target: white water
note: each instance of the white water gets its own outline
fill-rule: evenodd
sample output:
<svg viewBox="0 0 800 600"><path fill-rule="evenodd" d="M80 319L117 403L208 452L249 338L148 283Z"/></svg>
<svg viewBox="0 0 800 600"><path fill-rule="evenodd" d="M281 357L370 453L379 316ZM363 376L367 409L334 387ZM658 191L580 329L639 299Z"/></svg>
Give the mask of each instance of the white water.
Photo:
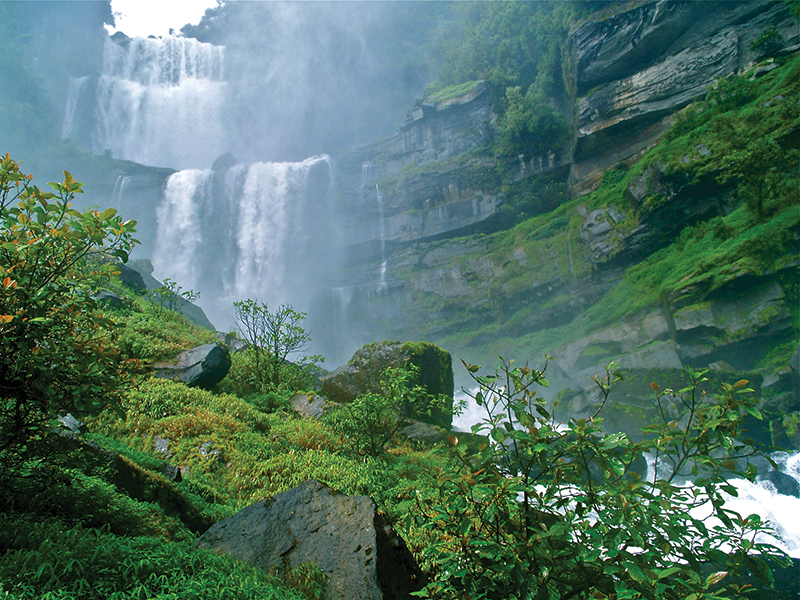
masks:
<svg viewBox="0 0 800 600"><path fill-rule="evenodd" d="M308 193L307 184L311 169L324 164L329 168L327 156L318 156L296 163L258 163L237 166L222 172L206 170L186 170L175 173L167 180L161 204L157 211L158 235L153 259L154 275L159 280L170 278L183 288L200 292L198 303L219 330L233 327L233 302L248 298L267 303L272 309L283 303L289 303L299 310L307 310L310 293L309 282L316 276L313 271L325 262L308 234L305 221L310 213L317 214L320 198Z"/></svg>
<svg viewBox="0 0 800 600"><path fill-rule="evenodd" d="M184 170L171 175L166 182L161 204L157 210L158 233L156 251L152 262L158 279L169 278L177 282L186 290L197 290L199 282L199 266L195 260L196 251L202 240L202 226L199 215L200 204L207 198L207 188L212 172L208 170Z"/></svg>
<svg viewBox="0 0 800 600"><path fill-rule="evenodd" d="M95 151L111 150L115 157L149 165L177 168L210 167L214 159L226 151L228 146L223 107L226 90L224 76L224 47L201 43L189 38L166 37L161 39L132 38L126 46L107 39L104 50L104 65L97 87Z"/></svg>
<svg viewBox="0 0 800 600"><path fill-rule="evenodd" d="M61 139L69 138L73 131L73 121L81 91L89 77L87 76L76 78L70 77L68 92L66 101L64 118L62 124Z"/></svg>
<svg viewBox="0 0 800 600"><path fill-rule="evenodd" d="M385 226L385 222L383 198L377 183L375 184L378 207L379 225L379 235L381 258L381 265L379 271L379 290L383 290L387 284L386 280L387 262L386 257Z"/></svg>

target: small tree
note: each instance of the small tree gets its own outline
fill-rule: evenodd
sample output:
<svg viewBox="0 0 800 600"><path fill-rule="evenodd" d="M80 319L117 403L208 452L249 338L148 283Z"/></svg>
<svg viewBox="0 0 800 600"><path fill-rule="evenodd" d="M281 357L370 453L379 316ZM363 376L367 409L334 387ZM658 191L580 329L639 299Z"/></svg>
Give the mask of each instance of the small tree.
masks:
<svg viewBox="0 0 800 600"><path fill-rule="evenodd" d="M186 302L191 303L195 302L201 293L190 290L185 290L175 282L166 277L160 287L147 292L147 296L151 301L157 312L165 310L176 311Z"/></svg>
<svg viewBox="0 0 800 600"><path fill-rule="evenodd" d="M126 378L126 362L110 345L116 325L101 314L93 298L97 284L114 272L113 262L87 260L99 254L110 255L125 261L133 244L134 221L122 222L114 209L81 212L70 207L74 194L83 192L80 185L67 171L63 183L50 183L56 192L44 193L31 184L32 177L22 173L18 164L7 155L0 161L0 479L6 483L24 472L32 459L41 459L49 448L53 424L59 415L70 413L77 417L97 413L118 399L120 387Z"/></svg>
<svg viewBox="0 0 800 600"><path fill-rule="evenodd" d="M238 332L249 345L249 350L254 358L256 372L255 376L263 391L279 388L283 385L292 383L294 379L287 370L288 355L305 352L311 339L300 323L306 318L306 313L298 312L288 305L282 304L274 313L270 311L267 304L248 299L234 303L234 311ZM302 356L294 365L304 371L322 360L321 356Z"/></svg>
<svg viewBox="0 0 800 600"><path fill-rule="evenodd" d="M438 496L418 498L415 522L437 540L425 550L437 569L421 597L441 599L675 599L721 599L740 596L738 586L711 592L729 575L738 574L746 565L760 580L772 581L767 559L786 560L779 550L756 539L767 528L756 515L742 516L724 507L723 491L736 496L736 488L726 482L725 475L744 476L753 481L757 471L747 460L757 452L751 443L737 440L745 414L760 418L745 380L723 386L716 399L699 391L705 373L688 371L691 384L678 392L652 385L662 419L643 430L647 438L636 444L624 433L603 433L600 413L616 379L611 370L597 382L603 398L592 416L559 424L533 387L548 384L543 370L515 366L503 360L495 375L477 376L478 366L465 365L479 387L473 399L486 410L486 418L472 429L486 441L472 446L451 438L455 471L440 473ZM667 403L682 413L678 420L668 419ZM646 455L654 465L648 477L641 466ZM701 567L717 568L708 576L701 575Z"/></svg>
<svg viewBox="0 0 800 600"><path fill-rule="evenodd" d="M411 381L417 378L418 368L412 364L397 368L387 368L381 373L380 392L369 392L361 395L333 412L330 418L334 427L346 440L352 451L359 455L377 457L383 454L387 445L410 419L426 412L430 414L432 408L443 408L439 405L431 406L431 399L424 389L418 385L411 386Z"/></svg>
<svg viewBox="0 0 800 600"><path fill-rule="evenodd" d="M732 149L727 156L727 162L717 179L722 185L731 180L736 181L738 194L752 214L761 220L775 207L770 205L781 201L787 205L796 201L798 180L798 161L800 161L800 151L796 148L783 148L777 140L772 137L762 137Z"/></svg>

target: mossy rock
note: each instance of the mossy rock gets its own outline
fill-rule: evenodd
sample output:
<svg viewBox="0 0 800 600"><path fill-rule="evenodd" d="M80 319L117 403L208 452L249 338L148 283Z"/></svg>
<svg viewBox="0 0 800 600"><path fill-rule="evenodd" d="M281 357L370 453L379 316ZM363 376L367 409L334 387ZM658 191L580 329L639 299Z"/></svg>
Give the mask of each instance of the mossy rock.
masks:
<svg viewBox="0 0 800 600"><path fill-rule="evenodd" d="M420 385L432 399L443 395L447 400L445 410L431 410L431 415L422 414L417 416L422 421L449 428L452 420L452 402L454 390L454 380L451 354L445 350L431 343L425 342L406 342L384 341L365 345L356 352L349 362L335 371L323 380L321 393L333 402L344 403L352 402L358 396L365 393L380 393L381 374L386 368L417 367L417 377L409 382L411 386Z"/></svg>

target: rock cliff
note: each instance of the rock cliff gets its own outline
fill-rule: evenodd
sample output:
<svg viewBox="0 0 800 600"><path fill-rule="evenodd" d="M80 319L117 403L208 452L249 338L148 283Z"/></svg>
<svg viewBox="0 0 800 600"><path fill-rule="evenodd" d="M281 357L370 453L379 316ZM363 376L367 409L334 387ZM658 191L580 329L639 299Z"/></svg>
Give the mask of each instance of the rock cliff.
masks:
<svg viewBox="0 0 800 600"><path fill-rule="evenodd" d="M658 0L604 19L583 24L572 33L569 42L572 65L572 84L577 98L574 106L577 135L572 173L573 193L587 193L598 181L604 170L622 161L633 161L641 151L657 142L671 122L671 115L705 93L707 87L717 79L736 73L760 57L749 45L766 29L774 28L782 34L788 46L799 42L796 23L784 4L765 0L752 2L696 2Z"/></svg>
<svg viewBox="0 0 800 600"><path fill-rule="evenodd" d="M363 342L381 338L427 338L470 360L490 360L499 353L524 352L523 359L552 351L559 359L550 372L558 388L580 389L612 359L639 372L725 365L740 372L754 370L768 352L795 336L790 314L796 299L785 282L796 275L797 264L790 257L773 270L754 275L746 269L713 286L694 283L639 303L641 308L593 325L591 307L604 298L608 299L631 267L674 243L685 226L728 216L740 202L731 184L721 185L713 174L693 179L674 175L671 168L652 159L631 178L628 171L663 139L677 112L704 95L719 78L744 72L762 58L751 44L764 30L773 29L782 35L784 55L797 53L798 28L784 3L765 1L749 2L646 2L609 12L574 29L565 50L574 131L572 146L535 157L500 158L479 151L496 132L489 88L479 83L463 96L442 104L420 104L394 136L335 159L348 184L340 188L339 207L349 216L350 248L340 287L330 292L330 309L350 337L340 341L346 354ZM530 221L509 230L508 212L516 193L528 201ZM568 184L570 193L554 202L538 194L544 185ZM709 153L702 144L692 152Z"/></svg>

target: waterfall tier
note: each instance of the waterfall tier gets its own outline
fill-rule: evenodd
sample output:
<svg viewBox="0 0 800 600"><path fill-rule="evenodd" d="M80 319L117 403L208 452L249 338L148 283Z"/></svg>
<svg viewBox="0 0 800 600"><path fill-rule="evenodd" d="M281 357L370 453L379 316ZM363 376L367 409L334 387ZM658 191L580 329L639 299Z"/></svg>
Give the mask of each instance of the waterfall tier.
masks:
<svg viewBox="0 0 800 600"><path fill-rule="evenodd" d="M332 271L335 235L328 213L327 198L330 181L330 167L328 156L317 156L298 163L258 163L235 166L221 171L201 170L183 170L172 175L166 180L161 205L157 208L158 233L153 259L156 278L171 278L184 288L201 292L199 303L218 328L232 327L232 302L249 298L274 306L288 302L300 310L308 310L312 293L328 284L326 278Z"/></svg>
<svg viewBox="0 0 800 600"><path fill-rule="evenodd" d="M224 81L224 47L198 42L194 39L170 37L161 39L136 38L119 42L106 40L103 71L97 83L95 106L97 128L94 139L94 151L110 150L114 156L148 165L181 168L210 166L214 160L229 147L224 121L224 109L227 85Z"/></svg>

